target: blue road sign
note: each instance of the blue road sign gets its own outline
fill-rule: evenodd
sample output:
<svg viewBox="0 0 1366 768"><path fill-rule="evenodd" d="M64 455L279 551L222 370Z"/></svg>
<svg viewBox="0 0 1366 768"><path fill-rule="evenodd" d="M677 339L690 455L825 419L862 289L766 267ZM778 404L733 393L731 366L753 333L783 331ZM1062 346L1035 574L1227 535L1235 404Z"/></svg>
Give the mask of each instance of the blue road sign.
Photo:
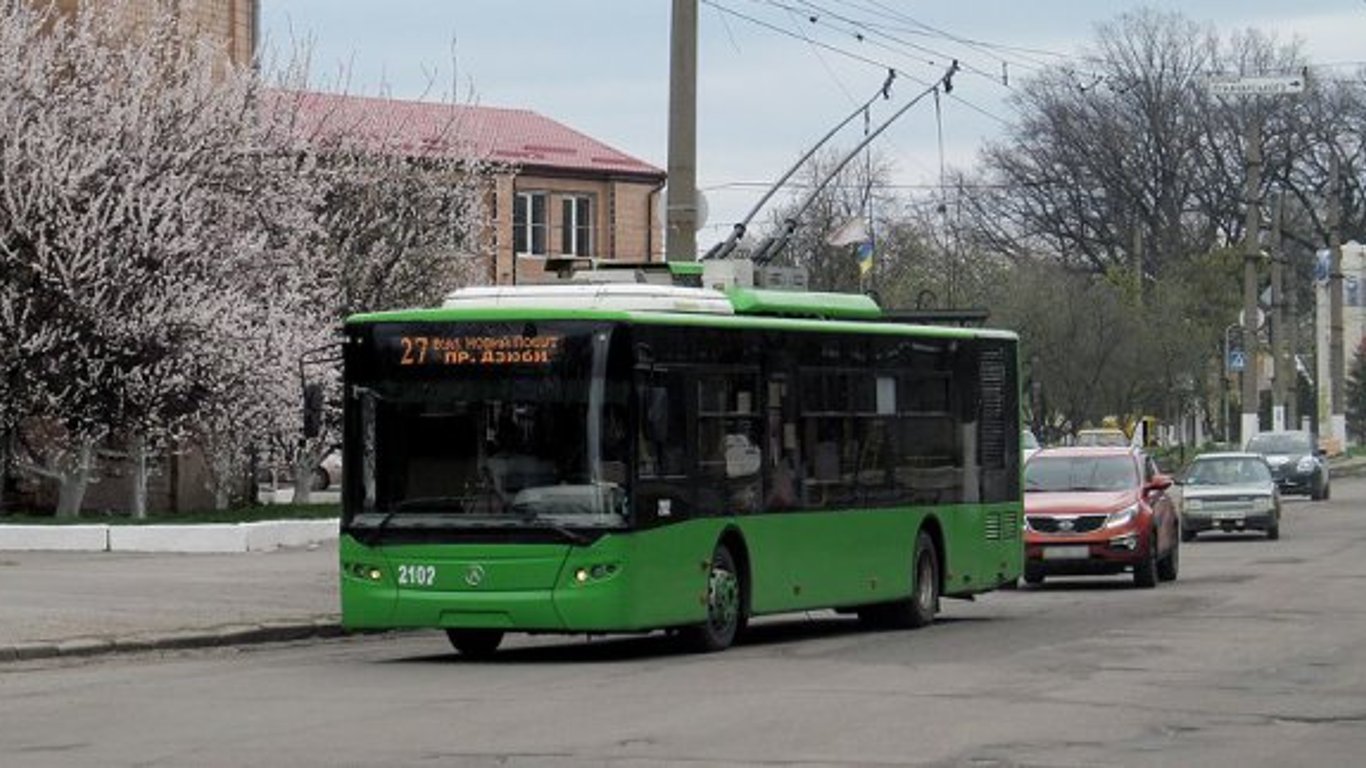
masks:
<svg viewBox="0 0 1366 768"><path fill-rule="evenodd" d="M1234 349L1229 351L1227 364L1229 372L1241 372L1245 370L1246 366L1246 358L1245 354L1242 350Z"/></svg>

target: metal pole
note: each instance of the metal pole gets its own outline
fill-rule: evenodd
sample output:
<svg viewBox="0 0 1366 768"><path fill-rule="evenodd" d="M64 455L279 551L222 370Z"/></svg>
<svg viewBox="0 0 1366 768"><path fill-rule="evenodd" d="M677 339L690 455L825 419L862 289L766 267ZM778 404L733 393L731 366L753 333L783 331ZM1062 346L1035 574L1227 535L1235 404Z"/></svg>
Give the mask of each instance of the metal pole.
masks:
<svg viewBox="0 0 1366 768"><path fill-rule="evenodd" d="M1221 391L1223 402L1223 425L1222 432L1224 443L1233 444L1231 426L1231 399L1229 390L1233 372L1230 366L1231 345L1230 334L1234 329L1239 327L1238 322L1226 326L1223 336L1223 355L1221 385Z"/></svg>
<svg viewBox="0 0 1366 768"><path fill-rule="evenodd" d="M1299 429L1299 369L1298 356L1299 342L1298 335L1299 321L1295 261L1293 248L1285 248L1283 244L1278 250L1283 260L1283 284L1282 288L1285 298L1284 326L1286 342L1288 393L1285 403L1288 428ZM1284 206L1283 201L1276 231L1279 236L1284 219Z"/></svg>
<svg viewBox="0 0 1366 768"><path fill-rule="evenodd" d="M1294 381L1294 365L1287 367L1284 338L1283 271L1280 230L1281 225L1282 195L1277 191L1272 199L1270 230L1271 278L1271 333L1273 372L1272 411L1272 429L1278 431L1286 429L1286 398L1287 386Z"/></svg>
<svg viewBox="0 0 1366 768"><path fill-rule="evenodd" d="M1334 450L1343 450L1346 446L1345 399L1344 393L1345 375L1344 324L1341 222L1341 203L1342 187L1341 168L1336 146L1333 146L1331 173L1332 177L1331 190L1332 197L1329 202L1330 252L1329 290L1330 312L1329 367L1330 378L1331 438L1336 442Z"/></svg>
<svg viewBox="0 0 1366 768"><path fill-rule="evenodd" d="M673 0L672 9L668 151L668 183L666 221L666 260L670 262L696 261L696 234L698 215L696 200L696 79L697 57L697 0Z"/></svg>
<svg viewBox="0 0 1366 768"><path fill-rule="evenodd" d="M1246 142L1246 189L1245 193L1246 213L1244 240L1243 318L1245 367L1242 374L1242 411L1240 440L1244 444L1259 431L1258 349L1257 262L1259 257L1260 201L1259 196L1262 160L1261 145L1261 117L1254 111L1248 118Z"/></svg>

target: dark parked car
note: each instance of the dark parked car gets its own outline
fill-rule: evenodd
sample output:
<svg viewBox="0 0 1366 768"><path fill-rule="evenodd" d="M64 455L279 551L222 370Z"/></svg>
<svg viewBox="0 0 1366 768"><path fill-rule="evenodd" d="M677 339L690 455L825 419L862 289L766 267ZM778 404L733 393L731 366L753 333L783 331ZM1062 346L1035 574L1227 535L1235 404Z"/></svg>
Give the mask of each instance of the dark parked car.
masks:
<svg viewBox="0 0 1366 768"><path fill-rule="evenodd" d="M1281 508L1280 495L1264 456L1252 453L1210 453L1197 456L1187 471L1182 490L1182 541L1191 541L1201 531L1219 530L1228 531L1263 530L1269 539L1278 539L1280 534Z"/></svg>
<svg viewBox="0 0 1366 768"><path fill-rule="evenodd" d="M1296 494L1307 495L1316 501L1330 498L1330 482L1329 471L1324 451L1318 449L1311 434L1305 431L1260 432L1249 440L1246 447L1247 452L1260 454L1265 457L1277 486L1283 494Z"/></svg>
<svg viewBox="0 0 1366 768"><path fill-rule="evenodd" d="M1025 555L1024 581L1038 585L1049 575L1115 574L1131 569L1136 587L1149 587L1178 578L1180 531L1180 515L1167 492L1173 481L1161 472L1147 455L1137 448L1068 448L1045 448L1034 455L1024 467Z"/></svg>

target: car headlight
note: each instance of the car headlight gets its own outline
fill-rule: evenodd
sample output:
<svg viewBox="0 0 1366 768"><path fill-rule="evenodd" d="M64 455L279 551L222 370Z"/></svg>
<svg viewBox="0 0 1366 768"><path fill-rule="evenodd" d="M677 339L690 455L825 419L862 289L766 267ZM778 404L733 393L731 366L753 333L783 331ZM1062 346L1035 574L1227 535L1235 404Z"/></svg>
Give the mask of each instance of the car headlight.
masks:
<svg viewBox="0 0 1366 768"><path fill-rule="evenodd" d="M1112 528L1125 525L1133 521L1137 516L1139 508L1138 504L1133 504L1123 509L1110 513L1107 518L1105 525L1106 528Z"/></svg>
<svg viewBox="0 0 1366 768"><path fill-rule="evenodd" d="M1258 497L1253 500L1253 510L1259 512L1266 512L1271 510L1273 506L1271 497L1267 496L1268 497Z"/></svg>
<svg viewBox="0 0 1366 768"><path fill-rule="evenodd" d="M1202 509L1203 505L1203 499L1186 499L1184 503L1185 510L1194 511L1198 511Z"/></svg>
<svg viewBox="0 0 1366 768"><path fill-rule="evenodd" d="M1313 457L1309 456L1304 456L1297 462L1297 471L1301 473L1308 473L1313 471L1316 467L1316 463Z"/></svg>

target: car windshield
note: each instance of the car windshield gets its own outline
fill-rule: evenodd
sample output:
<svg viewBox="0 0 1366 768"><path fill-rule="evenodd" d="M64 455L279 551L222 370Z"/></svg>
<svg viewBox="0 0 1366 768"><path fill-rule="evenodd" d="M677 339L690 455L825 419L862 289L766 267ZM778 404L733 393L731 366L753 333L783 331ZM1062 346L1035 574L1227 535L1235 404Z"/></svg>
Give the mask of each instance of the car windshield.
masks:
<svg viewBox="0 0 1366 768"><path fill-rule="evenodd" d="M1086 447L1121 447L1129 445L1129 441L1122 431L1114 430L1101 430L1091 431L1083 430L1077 434L1076 445Z"/></svg>
<svg viewBox="0 0 1366 768"><path fill-rule="evenodd" d="M1219 458L1215 459L1198 459L1193 463L1187 475L1186 484L1193 486L1270 483L1272 479L1269 470L1264 461L1258 459L1240 458Z"/></svg>
<svg viewBox="0 0 1366 768"><path fill-rule="evenodd" d="M1025 490L1033 492L1086 491L1112 491L1133 488L1139 483L1135 462L1128 456L1048 456L1046 451L1031 459L1025 469Z"/></svg>
<svg viewBox="0 0 1366 768"><path fill-rule="evenodd" d="M1024 430L1021 434L1021 447L1025 449L1036 449L1040 447L1039 443L1034 434L1028 430Z"/></svg>
<svg viewBox="0 0 1366 768"><path fill-rule="evenodd" d="M1262 433L1252 437L1246 449L1251 452L1266 454L1307 454L1312 452L1310 435L1300 433Z"/></svg>

